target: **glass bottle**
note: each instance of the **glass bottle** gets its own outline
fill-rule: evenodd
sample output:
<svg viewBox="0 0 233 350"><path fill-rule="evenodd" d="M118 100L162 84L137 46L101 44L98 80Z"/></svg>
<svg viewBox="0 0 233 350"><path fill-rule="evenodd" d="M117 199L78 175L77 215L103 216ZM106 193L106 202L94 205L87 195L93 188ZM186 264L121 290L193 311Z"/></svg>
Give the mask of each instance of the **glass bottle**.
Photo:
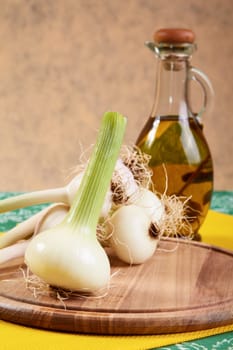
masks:
<svg viewBox="0 0 233 350"><path fill-rule="evenodd" d="M156 77L156 85L154 102L150 116L139 135L136 144L140 149L151 156L150 165L153 171L153 181L154 189L161 194L176 195L186 201L186 215L191 225L194 239L200 239L198 231L206 216L209 208L213 189L213 164L211 154L203 132L203 126L201 120L202 113L209 107L213 94L213 89L207 77L199 70L191 66L190 62L192 53L196 50L194 33L190 30L184 29L161 29L154 34L154 42L146 42L147 46L154 52L158 59L158 67ZM203 91L203 106L200 112L194 112L191 107L191 80L198 81ZM181 235L187 235L185 228Z"/></svg>

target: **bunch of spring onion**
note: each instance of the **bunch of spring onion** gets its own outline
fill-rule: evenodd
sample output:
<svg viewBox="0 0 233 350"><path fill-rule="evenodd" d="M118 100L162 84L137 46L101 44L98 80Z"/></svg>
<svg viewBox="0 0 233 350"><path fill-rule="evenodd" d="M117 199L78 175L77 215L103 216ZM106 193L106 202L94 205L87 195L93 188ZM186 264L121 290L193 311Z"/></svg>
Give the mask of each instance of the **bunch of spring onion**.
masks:
<svg viewBox="0 0 233 350"><path fill-rule="evenodd" d="M93 292L104 287L109 283L111 266L104 246L111 246L118 258L129 264L137 264L144 263L154 254L160 238L165 232L176 231L178 225L183 219L183 204L176 199L176 211L178 215L171 212L172 206L162 198L150 190L151 182L151 173L148 164L150 158L135 148L122 147L122 143L126 125L126 118L115 112L107 112L103 117L97 140L90 158L88 162L66 187L28 193L5 199L0 202L0 213L36 204L52 202L53 204L13 228L9 231L0 236L0 263L24 255L25 263L34 274L50 285L70 290Z"/></svg>

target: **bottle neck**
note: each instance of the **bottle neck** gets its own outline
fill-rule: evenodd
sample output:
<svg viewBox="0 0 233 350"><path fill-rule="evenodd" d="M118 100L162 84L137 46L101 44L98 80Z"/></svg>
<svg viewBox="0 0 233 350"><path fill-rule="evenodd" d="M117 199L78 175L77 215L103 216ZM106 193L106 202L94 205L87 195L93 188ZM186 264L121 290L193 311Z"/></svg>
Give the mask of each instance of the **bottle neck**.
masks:
<svg viewBox="0 0 233 350"><path fill-rule="evenodd" d="M158 65L156 79L154 103L152 108L151 117L162 116L178 116L181 118L188 118L187 95L187 79L188 73L189 63L188 59L177 59L173 57L172 59L158 59Z"/></svg>

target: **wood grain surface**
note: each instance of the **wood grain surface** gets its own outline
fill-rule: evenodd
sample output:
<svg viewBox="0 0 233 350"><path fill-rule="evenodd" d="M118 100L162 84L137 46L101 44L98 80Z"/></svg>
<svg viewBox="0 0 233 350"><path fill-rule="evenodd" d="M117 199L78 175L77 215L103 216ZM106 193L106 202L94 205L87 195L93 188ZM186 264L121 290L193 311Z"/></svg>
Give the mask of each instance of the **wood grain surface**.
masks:
<svg viewBox="0 0 233 350"><path fill-rule="evenodd" d="M121 262L111 255L112 275L110 289L102 295L91 296L71 295L66 299L61 300L55 297L55 293L38 293L28 288L24 276L25 266L17 261L6 264L0 268L0 318L4 320L33 327L62 331L97 334L155 334L181 332L204 329L228 324L233 322L233 252L195 242L165 240L160 242L160 247L149 261L143 265L129 266Z"/></svg>

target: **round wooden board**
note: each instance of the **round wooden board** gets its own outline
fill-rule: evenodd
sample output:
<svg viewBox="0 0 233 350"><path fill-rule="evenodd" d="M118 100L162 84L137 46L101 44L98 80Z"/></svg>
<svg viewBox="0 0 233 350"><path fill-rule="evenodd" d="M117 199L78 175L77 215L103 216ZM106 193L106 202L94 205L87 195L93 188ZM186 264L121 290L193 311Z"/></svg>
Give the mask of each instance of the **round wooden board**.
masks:
<svg viewBox="0 0 233 350"><path fill-rule="evenodd" d="M159 248L151 260L141 265L129 266L121 262L115 257L111 256L112 274L111 285L106 295L89 297L71 295L67 300L60 300L53 296L28 289L23 272L26 268L15 263L8 263L0 268L0 319L24 325L46 329L81 333L104 334L123 334L127 335L140 334L155 334L181 332L204 329L233 323L233 252L194 242L162 240Z"/></svg>

